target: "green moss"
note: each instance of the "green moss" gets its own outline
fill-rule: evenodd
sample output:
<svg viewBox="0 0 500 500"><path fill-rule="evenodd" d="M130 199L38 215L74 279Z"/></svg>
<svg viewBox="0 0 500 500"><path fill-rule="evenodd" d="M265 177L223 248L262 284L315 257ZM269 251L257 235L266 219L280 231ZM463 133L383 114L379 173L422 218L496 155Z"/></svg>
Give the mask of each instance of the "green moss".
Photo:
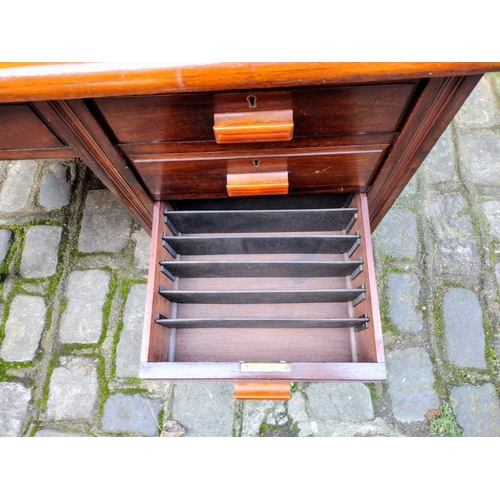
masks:
<svg viewBox="0 0 500 500"><path fill-rule="evenodd" d="M60 314L64 314L66 312L68 304L68 301L65 297L61 299L60 304L60 308L59 310Z"/></svg>
<svg viewBox="0 0 500 500"><path fill-rule="evenodd" d="M451 437L459 437L462 433L462 429L458 425L454 416L451 409L447 403L444 403L440 409L440 414L431 419L429 423L429 427L430 435L436 435L444 437L446 436Z"/></svg>
<svg viewBox="0 0 500 500"><path fill-rule="evenodd" d="M102 310L103 312L103 319L101 336L98 342L99 345L101 345L105 338L109 323L109 319L111 310L112 302L118 287L118 280L116 276L112 273L109 285L109 290Z"/></svg>
<svg viewBox="0 0 500 500"><path fill-rule="evenodd" d="M499 362L496 351L493 346L493 342L495 338L499 335L496 324L495 322L490 320L487 315L483 315L483 326L485 334L485 356L487 367L488 372L491 377L497 378L499 374Z"/></svg>
<svg viewBox="0 0 500 500"><path fill-rule="evenodd" d="M368 389L370 393L371 401L372 399L373 404L375 404L377 400L377 393L376 384L374 383L364 383L364 384Z"/></svg>
<svg viewBox="0 0 500 500"><path fill-rule="evenodd" d="M53 371L59 366L60 362L60 356L58 353L54 353L54 354L49 362L46 373L46 378L43 385L42 392L42 396L36 403L40 410L46 410L49 395L50 381Z"/></svg>
<svg viewBox="0 0 500 500"><path fill-rule="evenodd" d="M161 433L161 431L163 428L165 413L164 407L163 406L160 410L158 417L158 421L159 433Z"/></svg>
<svg viewBox="0 0 500 500"><path fill-rule="evenodd" d="M128 377L124 379L127 384L134 385L139 384L143 382L143 380L139 378L129 377Z"/></svg>
<svg viewBox="0 0 500 500"><path fill-rule="evenodd" d="M118 393L129 395L142 394L147 394L148 390L145 388L137 387L133 387L135 388L123 388L119 389Z"/></svg>
<svg viewBox="0 0 500 500"><path fill-rule="evenodd" d="M299 433L299 429L298 424L292 421L293 420L288 420L286 424L280 425L274 424L262 423L259 429L259 437L297 437Z"/></svg>
<svg viewBox="0 0 500 500"><path fill-rule="evenodd" d="M100 420L104 415L104 406L106 401L110 395L110 391L108 385L108 381L106 377L105 370L105 360L103 356L98 356L97 375L99 382L100 403L98 413Z"/></svg>
<svg viewBox="0 0 500 500"><path fill-rule="evenodd" d="M379 307L382 327L382 331L392 334L393 338L398 338L398 331L391 318L389 312L389 307L385 299L385 294L380 295Z"/></svg>
<svg viewBox="0 0 500 500"><path fill-rule="evenodd" d="M434 299L433 307L434 325L434 335L440 357L444 356L445 327L444 320L444 314L443 305L444 301L443 294L435 294Z"/></svg>

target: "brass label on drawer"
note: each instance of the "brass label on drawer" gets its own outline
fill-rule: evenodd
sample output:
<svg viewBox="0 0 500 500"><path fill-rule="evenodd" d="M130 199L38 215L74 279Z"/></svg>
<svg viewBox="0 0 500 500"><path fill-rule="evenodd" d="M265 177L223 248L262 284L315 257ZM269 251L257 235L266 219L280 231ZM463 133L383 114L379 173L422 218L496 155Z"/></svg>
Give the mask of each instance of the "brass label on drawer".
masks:
<svg viewBox="0 0 500 500"><path fill-rule="evenodd" d="M286 362L240 362L240 371L243 372L291 372L291 364Z"/></svg>

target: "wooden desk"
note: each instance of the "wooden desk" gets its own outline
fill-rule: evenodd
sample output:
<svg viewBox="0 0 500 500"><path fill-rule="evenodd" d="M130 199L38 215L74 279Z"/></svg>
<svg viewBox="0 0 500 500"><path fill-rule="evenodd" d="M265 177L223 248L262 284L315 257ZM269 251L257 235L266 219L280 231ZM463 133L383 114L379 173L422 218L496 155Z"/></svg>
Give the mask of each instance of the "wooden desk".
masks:
<svg viewBox="0 0 500 500"><path fill-rule="evenodd" d="M255 381L326 380L378 380L386 377L370 233L376 227L484 73L500 69L499 63L238 63L162 67L103 64L0 65L0 159L81 157L153 237L141 374L146 378ZM310 231L320 232L329 245L353 236L357 243L334 252L310 249L320 241ZM227 197L232 181L250 193L287 192L286 196ZM315 226L318 219L340 220L350 208L358 215L337 228ZM229 257L212 257L217 239L226 242L219 254L235 246ZM236 268L225 261L243 261L249 252L257 262ZM320 272L316 261L306 269L297 263L308 259L324 262ZM199 233L210 224L214 223L215 239ZM339 274L338 268L354 263L360 269ZM204 217L205 225L194 230L189 221ZM265 211L265 216L257 225L254 215ZM208 282L212 285L211 298L204 292ZM292 250L298 241L307 251ZM355 299L348 294L364 286ZM177 213L164 220L164 210ZM244 365L241 361L268 363ZM237 222L225 224L233 216Z"/></svg>

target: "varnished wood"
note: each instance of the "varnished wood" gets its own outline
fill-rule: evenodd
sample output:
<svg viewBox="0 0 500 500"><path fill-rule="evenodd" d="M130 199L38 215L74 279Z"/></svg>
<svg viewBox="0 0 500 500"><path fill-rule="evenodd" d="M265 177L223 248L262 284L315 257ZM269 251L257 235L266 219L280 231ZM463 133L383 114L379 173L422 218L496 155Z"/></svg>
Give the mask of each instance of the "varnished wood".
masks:
<svg viewBox="0 0 500 500"><path fill-rule="evenodd" d="M118 146L121 151L132 160L137 160L145 157L151 159L159 159L171 155L192 155L193 157L226 156L230 158L244 155L249 156L250 150L247 144L216 145L206 142L179 142L140 143L120 143ZM295 137L292 141L282 142L279 148L282 153L290 151L320 151L324 148L351 147L392 144L396 138L396 133L374 133L366 134L337 135L326 137ZM277 148L265 143L254 143L251 148L252 156L256 156L260 153L277 150Z"/></svg>
<svg viewBox="0 0 500 500"><path fill-rule="evenodd" d="M34 159L56 159L75 158L77 155L73 149L69 147L62 148L34 149L28 149L0 150L0 160L11 160Z"/></svg>
<svg viewBox="0 0 500 500"><path fill-rule="evenodd" d="M140 363L140 377L149 379L188 380L223 380L232 381L236 380L257 381L264 381L269 380L269 373L241 373L239 362L227 363L185 362L177 363ZM385 363L339 363L291 363L291 372L276 373L272 376L275 381L318 382L344 381L349 382L374 382L386 379L386 370Z"/></svg>
<svg viewBox="0 0 500 500"><path fill-rule="evenodd" d="M290 383L284 382L234 382L234 400L289 400L291 397L291 390Z"/></svg>
<svg viewBox="0 0 500 500"><path fill-rule="evenodd" d="M309 189L318 191L322 189L336 189L355 192L367 187L383 157L385 145L333 148L326 151L318 151L312 155L306 151L289 151L286 156L274 150L256 156L248 153L230 158L224 157L215 158L206 156L193 159L189 156L172 156L156 160L148 160L142 159L134 161L137 172L155 200L166 199L174 199L187 196L194 198L227 196L226 187L226 179L229 160L247 157L250 163L253 159L281 158L286 159L288 168L289 193L294 193Z"/></svg>
<svg viewBox="0 0 500 500"><path fill-rule="evenodd" d="M415 84L400 84L342 87L332 87L313 89L297 89L292 91L293 109L293 138L312 137L316 138L337 135L395 132L414 91ZM213 129L217 94L200 94L183 94L142 97L131 97L98 99L94 101L119 142L119 143L164 142L197 142L202 141L215 144ZM253 93L258 97L258 102L265 100L266 91ZM245 101L245 93L238 96Z"/></svg>
<svg viewBox="0 0 500 500"><path fill-rule="evenodd" d="M163 212L168 205L163 202L159 202L154 205L152 236L150 248L150 254L146 295L146 305L141 350L141 362L160 362L168 360L168 356L170 344L170 336L168 331L166 332L164 327L155 323L156 317L159 311L169 316L171 312L171 303L157 292L161 286L167 289L172 289L173 284L169 279L162 274L157 264L163 259L167 259L171 258L162 246L161 236L163 232L169 230L164 228L163 219Z"/></svg>
<svg viewBox="0 0 500 500"><path fill-rule="evenodd" d="M66 63L18 65L14 63L3 63L0 67L0 102L81 98L141 94L216 91L236 89L287 87L332 84L347 84L355 82L395 81L405 79L477 74L500 70L500 63L451 62L443 63L373 63L227 63L205 64L178 64L167 66L161 64L127 63Z"/></svg>
<svg viewBox="0 0 500 500"><path fill-rule="evenodd" d="M352 255L353 259L361 259L365 262L363 274L358 275L352 282L353 289L365 285L366 299L353 308L355 318L365 314L370 318L367 329L356 333L356 349L358 362L363 363L368 362L385 363L378 296L372 245L370 234L369 209L366 194L362 193L353 197L352 206L358 208L358 217L352 228L353 233L358 231L363 242Z"/></svg>
<svg viewBox="0 0 500 500"><path fill-rule="evenodd" d="M42 111L47 109L47 116L55 115L62 121L62 125L67 131L68 141L81 158L90 165L103 182L124 204L135 216L147 232L151 234L153 204L149 196L141 185L136 177L118 151L82 101L54 101L50 103L39 103L38 108Z"/></svg>
<svg viewBox="0 0 500 500"><path fill-rule="evenodd" d="M65 146L42 121L27 104L19 104L17 105L0 105L0 153L4 150L25 150L25 154L30 150L45 150L49 149L56 150Z"/></svg>
<svg viewBox="0 0 500 500"><path fill-rule="evenodd" d="M261 63L160 66L92 64L70 65L14 65L0 62L0 124L6 125L0 141L0 159L42 158L80 156L121 200L148 231L154 224L141 376L185 380L298 381L341 380L374 381L386 377L370 234L393 203L485 71L500 70L499 63ZM214 255L183 255L175 266L197 268L192 277L167 278L157 263L174 259L161 245L161 233L170 229L162 224L161 206L187 198L227 197L227 180L236 175L253 176L256 161L261 172L287 174L289 193L354 192L353 205L358 208L358 217L351 230L359 232L362 242L351 256L357 269L350 278L319 276L292 278L288 258L305 262L306 256L288 255L280 271L269 256L251 256L240 279L235 263L242 255L231 255L226 264ZM213 127L219 114L244 113L254 117L277 110L293 112L293 139L250 144L217 144ZM276 290L276 297L284 297L280 290L308 290L313 284L323 289L365 286L361 302L317 302L284 305L278 300L255 306L255 291ZM239 360L276 362L284 360L291 362L289 373L242 373ZM346 322L342 328L320 328L322 320L366 317L367 328L357 331ZM158 293L159 285L191 294L191 299L172 304ZM261 322L258 328L229 328L220 318L234 318L236 326L247 326L246 321L272 319L273 328ZM283 321L311 318L317 323L305 333L293 323L282 329ZM155 323L157 313L180 321L171 330ZM209 289L224 299L222 305L196 299ZM239 290L251 291L249 302L232 300ZM267 272L252 274L258 259ZM248 140L247 130L240 129L238 140ZM335 254L336 261L346 263L348 256ZM314 267L325 257L314 255Z"/></svg>

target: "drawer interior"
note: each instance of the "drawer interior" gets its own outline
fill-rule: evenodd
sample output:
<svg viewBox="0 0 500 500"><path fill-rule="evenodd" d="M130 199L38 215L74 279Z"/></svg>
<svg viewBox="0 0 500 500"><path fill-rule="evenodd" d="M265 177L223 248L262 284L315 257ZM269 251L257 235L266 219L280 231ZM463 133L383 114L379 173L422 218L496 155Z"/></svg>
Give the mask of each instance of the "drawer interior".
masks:
<svg viewBox="0 0 500 500"><path fill-rule="evenodd" d="M148 296L148 305L142 352L141 376L145 378L177 379L232 380L377 380L385 377L385 371L371 250L365 194L337 195L318 195L182 200L156 203Z"/></svg>

